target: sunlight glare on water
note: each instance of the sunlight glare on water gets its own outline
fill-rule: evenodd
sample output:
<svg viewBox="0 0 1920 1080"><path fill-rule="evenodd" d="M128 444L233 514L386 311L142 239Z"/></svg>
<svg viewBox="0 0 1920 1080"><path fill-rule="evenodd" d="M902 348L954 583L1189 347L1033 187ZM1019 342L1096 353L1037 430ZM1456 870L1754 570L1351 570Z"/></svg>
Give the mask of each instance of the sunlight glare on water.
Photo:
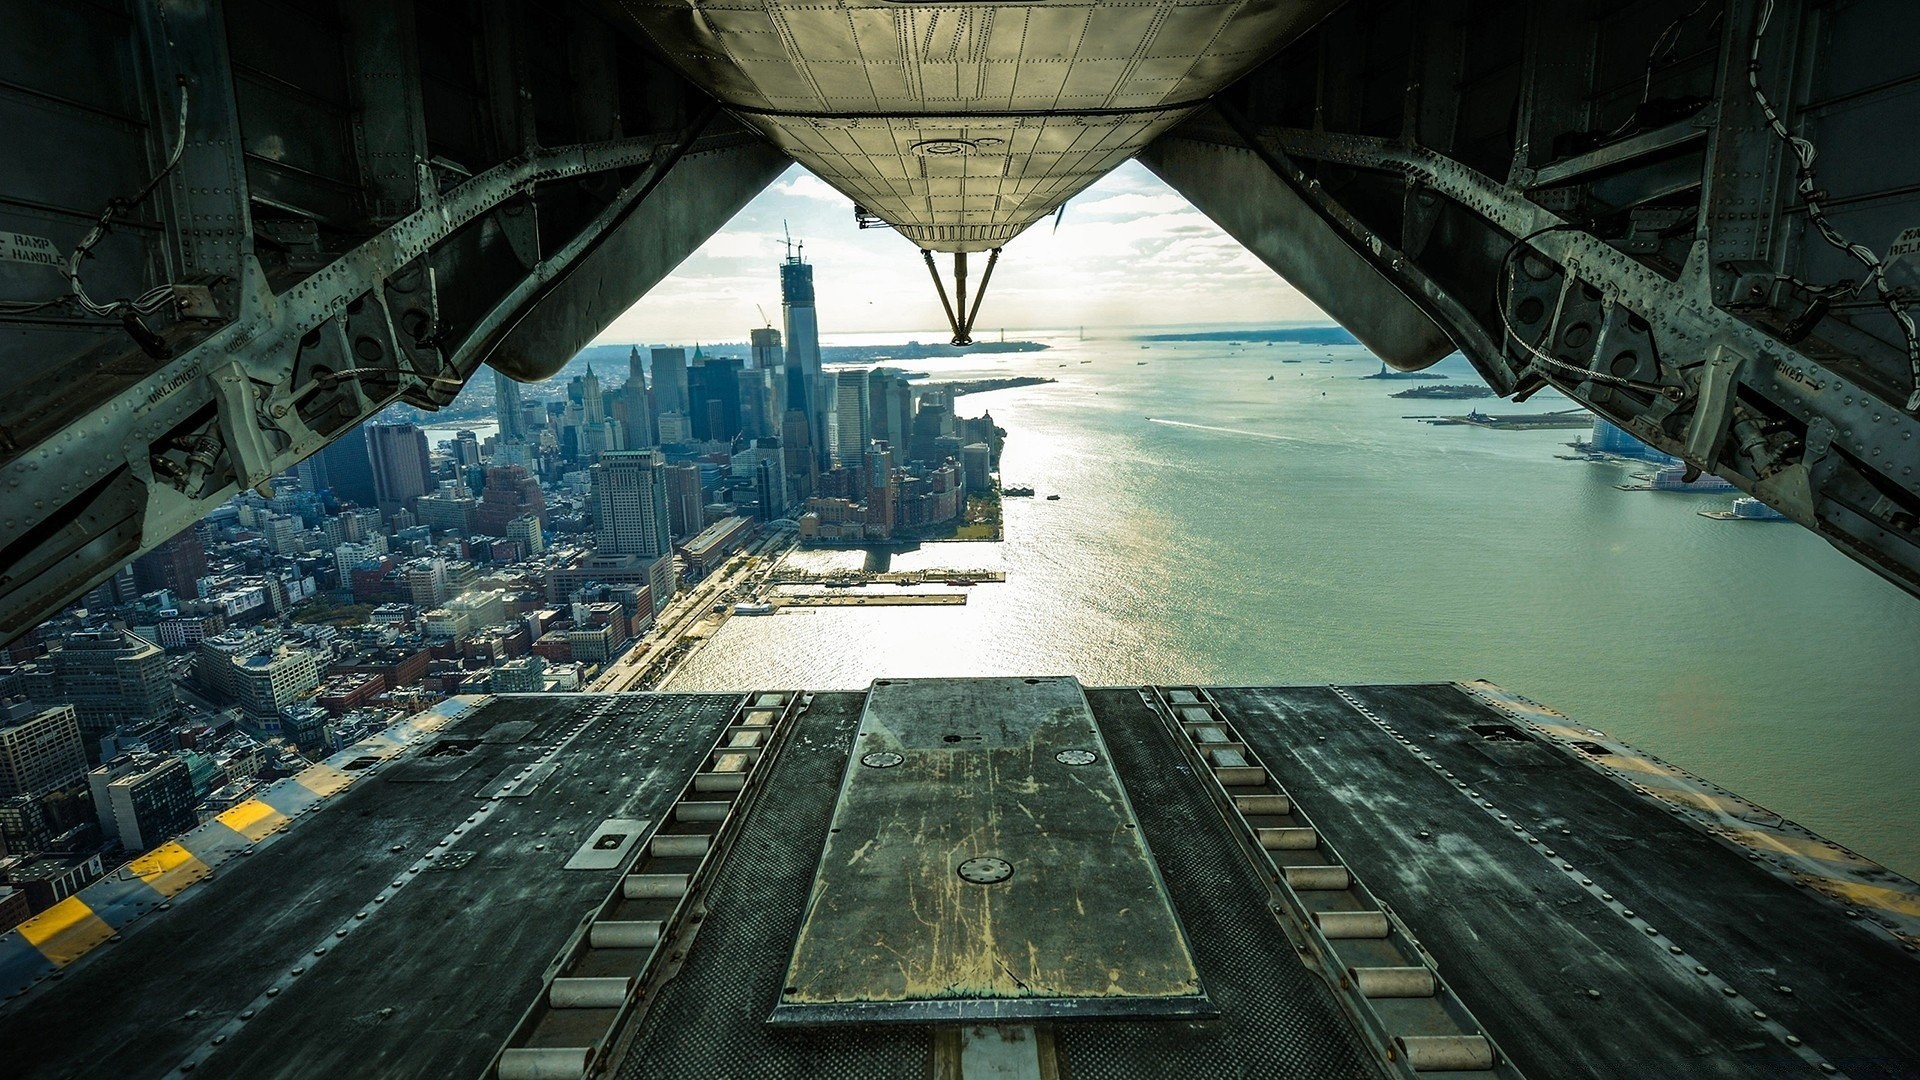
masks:
<svg viewBox="0 0 1920 1080"><path fill-rule="evenodd" d="M960 398L962 416L988 411L1009 432L1001 477L1036 488L1035 498L1007 498L1005 543L938 543L892 556L892 566L1005 569L1007 583L972 586L967 606L787 610L773 617L733 618L676 676L671 689L860 688L876 677L1074 674L1091 685L1356 683L1487 678L1690 769L1907 873L1920 872L1920 843L1905 825L1920 816L1914 722L1920 719L1920 605L1796 525L1711 521L1697 511L1725 508L1733 496L1616 491L1629 469L1554 457L1583 432L1437 428L1401 418L1409 414L1557 410L1571 403L1544 393L1524 404L1389 399L1411 383L1362 380L1379 366L1358 346L1088 341L1059 336L1049 351L908 363L935 378L1039 374L1058 383ZM863 565L862 552L798 552L793 562L814 567ZM1438 367L1456 382L1476 377L1455 358Z"/></svg>

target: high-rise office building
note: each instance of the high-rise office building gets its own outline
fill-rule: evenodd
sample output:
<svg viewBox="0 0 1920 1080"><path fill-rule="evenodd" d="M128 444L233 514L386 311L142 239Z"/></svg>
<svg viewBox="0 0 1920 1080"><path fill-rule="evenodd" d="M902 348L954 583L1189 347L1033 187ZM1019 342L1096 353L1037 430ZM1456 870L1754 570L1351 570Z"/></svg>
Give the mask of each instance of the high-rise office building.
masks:
<svg viewBox="0 0 1920 1080"><path fill-rule="evenodd" d="M196 825L195 800L189 768L180 758L159 754L141 754L120 756L89 774L96 813L103 831L109 838L117 839L129 852L145 851Z"/></svg>
<svg viewBox="0 0 1920 1080"><path fill-rule="evenodd" d="M870 439L885 441L896 450L896 456L904 460L910 448L913 410L913 391L911 382L902 370L882 367L873 369L868 375L871 425Z"/></svg>
<svg viewBox="0 0 1920 1080"><path fill-rule="evenodd" d="M811 396L821 368L813 275L813 267L791 251L780 267L785 331L785 360L789 376L789 407L811 414L815 403Z"/></svg>
<svg viewBox="0 0 1920 1080"><path fill-rule="evenodd" d="M60 700L74 706L89 758L98 756L101 739L119 728L142 729L178 718L182 714L168 672L165 654L158 646L126 631L113 628L84 629L65 636L61 649L52 655Z"/></svg>
<svg viewBox="0 0 1920 1080"><path fill-rule="evenodd" d="M520 465L500 465L488 469L482 495L475 517L474 528L486 536L507 537L509 524L523 516L532 516L541 527L546 523L547 511L543 494L535 477Z"/></svg>
<svg viewBox="0 0 1920 1080"><path fill-rule="evenodd" d="M817 472L832 468L832 447L827 438L827 420L834 404L826 399L831 393L823 384L812 266L804 261L803 254L790 249L780 268L785 330L785 357L787 373L787 409L800 411L808 420L810 436L806 443L813 448ZM785 436L783 424L783 442L790 447L795 441Z"/></svg>
<svg viewBox="0 0 1920 1080"><path fill-rule="evenodd" d="M860 467L863 495L867 508L867 523L870 535L876 533L883 538L890 536L896 520L897 490L892 481L892 453L883 443L870 443L864 452Z"/></svg>
<svg viewBox="0 0 1920 1080"><path fill-rule="evenodd" d="M691 463L668 465L665 470L671 536L682 538L698 532L704 527L704 512L705 500L698 466Z"/></svg>
<svg viewBox="0 0 1920 1080"><path fill-rule="evenodd" d="M412 502L432 488L429 450L424 431L413 424L371 424L366 426L369 454L372 463L377 502L383 514L391 515L399 509L410 509Z"/></svg>
<svg viewBox="0 0 1920 1080"><path fill-rule="evenodd" d="M457 465L462 467L479 464L480 458L479 442L476 433L470 430L457 431L452 444L452 454Z"/></svg>
<svg viewBox="0 0 1920 1080"><path fill-rule="evenodd" d="M284 647L235 658L233 677L236 696L247 717L257 724L278 723L279 712L320 686L320 670L317 657L307 650Z"/></svg>
<svg viewBox="0 0 1920 1080"><path fill-rule="evenodd" d="M841 464L850 469L858 468L871 437L871 421L868 377L866 371L840 371L836 379L835 412L837 424L834 452Z"/></svg>
<svg viewBox="0 0 1920 1080"><path fill-rule="evenodd" d="M672 412L687 414L689 400L687 359L685 350L680 348L655 348L651 350L653 389L656 411L656 415Z"/></svg>
<svg viewBox="0 0 1920 1080"><path fill-rule="evenodd" d="M603 420L607 417L603 395L597 375L589 364L586 374L579 379L581 386L581 403L585 422L594 423Z"/></svg>
<svg viewBox="0 0 1920 1080"><path fill-rule="evenodd" d="M702 357L696 348L696 363L689 368L689 391L691 398L689 417L693 438L697 441L730 442L742 433L742 409L740 385L742 362L736 358Z"/></svg>
<svg viewBox="0 0 1920 1080"><path fill-rule="evenodd" d="M589 472L597 535L597 553L601 555L636 555L646 558L657 558L671 553L672 536L668 506L664 456L657 451L645 450L607 453Z"/></svg>
<svg viewBox="0 0 1920 1080"><path fill-rule="evenodd" d="M497 369L494 374L496 397L496 417L498 424L498 440L503 443L521 444L529 440L519 383Z"/></svg>
<svg viewBox="0 0 1920 1080"><path fill-rule="evenodd" d="M636 449L656 445L658 438L654 423L657 410L654 404L652 393L647 384L643 358L638 346L630 349L628 379L619 392L624 418L626 447Z"/></svg>
<svg viewBox="0 0 1920 1080"><path fill-rule="evenodd" d="M812 497L817 486L817 462L811 443L811 426L805 414L796 409L789 409L784 415L781 433L781 440L785 452L787 492L785 501L790 505L799 506Z"/></svg>
<svg viewBox="0 0 1920 1080"><path fill-rule="evenodd" d="M786 512L784 462L779 456L760 459L755 466L755 488L762 521L772 521L784 516Z"/></svg>
<svg viewBox="0 0 1920 1080"><path fill-rule="evenodd" d="M198 597L197 581L208 572L204 545L196 528L189 526L135 561L133 567L137 587L144 593L165 588L185 600Z"/></svg>
<svg viewBox="0 0 1920 1080"><path fill-rule="evenodd" d="M749 367L756 370L769 370L784 369L785 362L781 331L770 326L752 329L750 333L751 356Z"/></svg>
<svg viewBox="0 0 1920 1080"><path fill-rule="evenodd" d="M87 772L87 757L76 711L72 705L61 704L35 712L30 710L10 718L0 711L0 799L22 796L36 798L68 786L84 778Z"/></svg>
<svg viewBox="0 0 1920 1080"><path fill-rule="evenodd" d="M376 506L379 498L371 456L369 428L375 425L364 423L350 429L316 455L323 460L327 483L336 500L366 507Z"/></svg>
<svg viewBox="0 0 1920 1080"><path fill-rule="evenodd" d="M771 327L755 328L750 332L751 358L742 379L742 432L752 438L775 437L780 435L784 415L787 410L787 382L781 332Z"/></svg>

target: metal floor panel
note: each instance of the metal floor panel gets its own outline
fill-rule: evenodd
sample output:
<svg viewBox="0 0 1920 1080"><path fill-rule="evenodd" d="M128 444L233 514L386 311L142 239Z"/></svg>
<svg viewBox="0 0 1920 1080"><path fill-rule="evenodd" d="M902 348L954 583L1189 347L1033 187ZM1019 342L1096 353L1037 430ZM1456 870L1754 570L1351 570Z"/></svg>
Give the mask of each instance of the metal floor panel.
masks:
<svg viewBox="0 0 1920 1080"><path fill-rule="evenodd" d="M931 1041L925 1029L779 1029L765 1023L782 989L782 980L838 791L838 782L859 721L864 692L818 693L781 750L764 790L708 893L708 906L680 973L665 985L635 1030L619 1074L624 1078L752 1076L772 1080L920 1078L930 1069Z"/></svg>
<svg viewBox="0 0 1920 1080"><path fill-rule="evenodd" d="M1078 682L1071 678L877 679L867 697L856 754L848 763L774 1023L1014 1021L1063 1022L1093 1016L1136 1018L1210 1015L1193 959Z"/></svg>
<svg viewBox="0 0 1920 1080"><path fill-rule="evenodd" d="M1337 688L1307 687L1214 690L1214 698L1376 893L1407 922L1456 991L1527 1074L1603 1077L1817 1075L1822 1061L1855 1078L1914 1075L1913 1017L1920 1008L1920 983L1912 957L1815 896L1800 890L1565 751L1532 736L1450 684Z"/></svg>
<svg viewBox="0 0 1920 1080"><path fill-rule="evenodd" d="M1076 1080L1142 1080L1168 1076L1320 1079L1374 1075L1361 1057L1356 1036L1324 982L1304 967L1267 905L1268 896L1208 794L1185 767L1181 751L1135 689L1087 689L1089 701L1185 929L1209 996L1223 1016L1204 1021L1061 1024L1053 1032L1064 1070Z"/></svg>

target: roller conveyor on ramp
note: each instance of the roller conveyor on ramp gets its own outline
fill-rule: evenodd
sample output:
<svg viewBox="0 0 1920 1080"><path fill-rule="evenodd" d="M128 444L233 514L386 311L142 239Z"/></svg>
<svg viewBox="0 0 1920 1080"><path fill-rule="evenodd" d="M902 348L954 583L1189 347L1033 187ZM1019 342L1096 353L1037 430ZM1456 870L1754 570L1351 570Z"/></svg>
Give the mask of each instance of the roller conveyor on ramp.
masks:
<svg viewBox="0 0 1920 1080"><path fill-rule="evenodd" d="M0 1042L7 1076L943 1077L1898 1076L1920 1073L1920 968L1914 949L1920 887L1672 764L1491 685L1096 688L1054 678L884 681L866 692L503 696L467 700L351 759L353 782L169 889L165 905L128 906L123 882L77 898L111 933L43 920L0 938Z"/></svg>

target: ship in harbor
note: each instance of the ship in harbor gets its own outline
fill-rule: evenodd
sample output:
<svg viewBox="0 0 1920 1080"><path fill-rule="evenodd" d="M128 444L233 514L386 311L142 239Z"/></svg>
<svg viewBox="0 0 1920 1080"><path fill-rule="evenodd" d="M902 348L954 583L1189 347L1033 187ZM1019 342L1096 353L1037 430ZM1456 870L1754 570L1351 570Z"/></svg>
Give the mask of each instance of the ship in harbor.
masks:
<svg viewBox="0 0 1920 1080"><path fill-rule="evenodd" d="M1470 426L1506 430L1527 430L1587 428L1592 424L1592 416L1584 410L1576 408L1543 413L1527 414L1491 415L1475 410L1463 416L1419 417L1423 422L1437 426Z"/></svg>
<svg viewBox="0 0 1920 1080"><path fill-rule="evenodd" d="M1683 462L1662 467L1651 473L1637 474L1638 483L1626 483L1613 485L1620 490L1633 491L1658 491L1682 493L1719 493L1737 491L1736 487L1720 475L1701 472Z"/></svg>
<svg viewBox="0 0 1920 1080"><path fill-rule="evenodd" d="M1743 496L1734 500L1731 509L1727 511L1700 511L1701 516L1717 520L1772 522L1791 520L1771 506L1755 498Z"/></svg>

